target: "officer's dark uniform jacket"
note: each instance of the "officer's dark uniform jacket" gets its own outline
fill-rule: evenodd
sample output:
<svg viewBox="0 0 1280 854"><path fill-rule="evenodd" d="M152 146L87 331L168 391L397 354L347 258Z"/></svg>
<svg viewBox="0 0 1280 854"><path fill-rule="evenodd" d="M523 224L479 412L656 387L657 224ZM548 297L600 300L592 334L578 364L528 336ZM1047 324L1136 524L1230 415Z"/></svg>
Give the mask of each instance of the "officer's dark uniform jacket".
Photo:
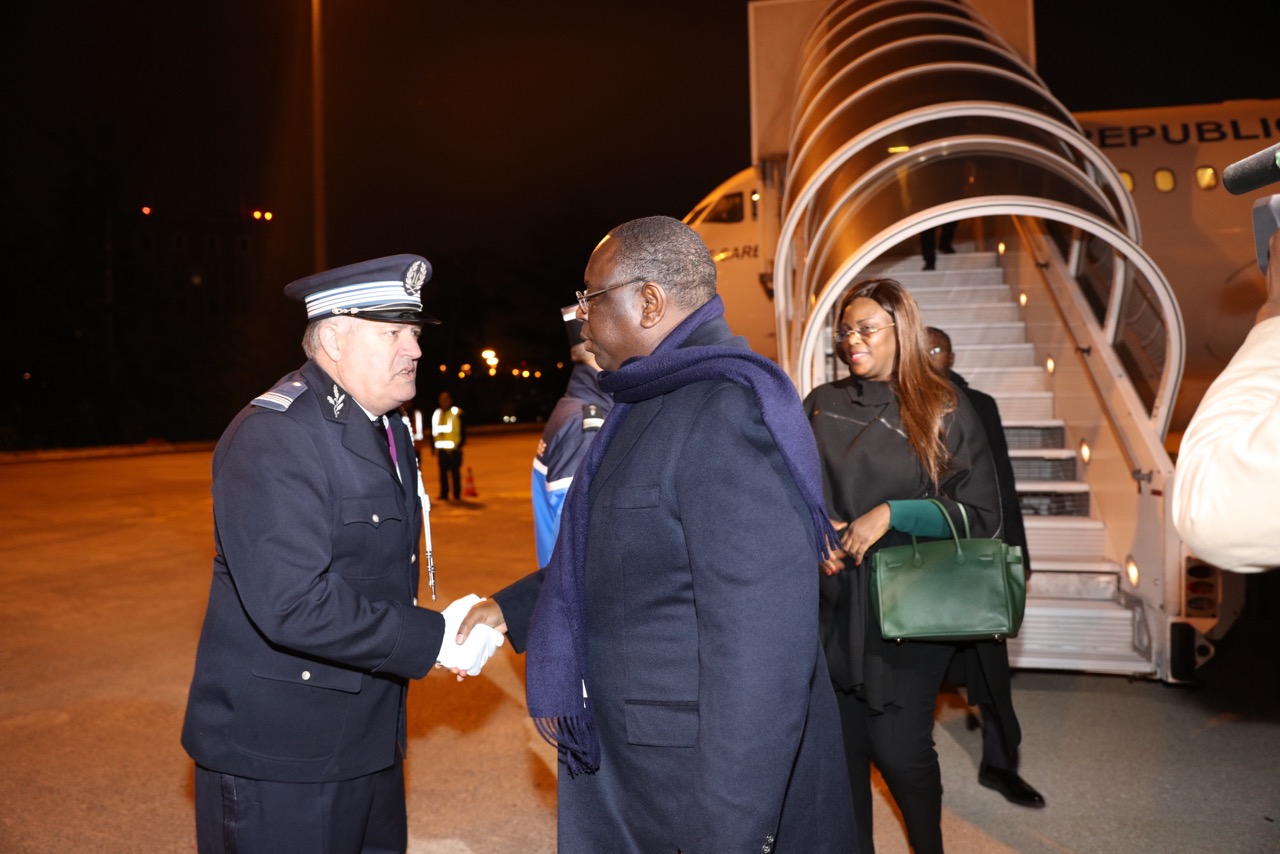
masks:
<svg viewBox="0 0 1280 854"><path fill-rule="evenodd" d="M389 767L405 745L404 704L408 678L423 677L435 661L445 630L440 613L416 607L421 515L415 455L402 419L390 416L400 468L398 479L385 443L361 407L312 361L241 411L222 435L212 459L216 556L208 607L199 644L182 737L184 748L199 765L226 774L286 782L315 782L348 779Z"/></svg>
<svg viewBox="0 0 1280 854"><path fill-rule="evenodd" d="M543 431L533 463L531 489L538 563L540 567L548 565L559 529L560 514L574 475L612 406L612 397L600 389L596 370L587 364L574 365L565 393L556 404Z"/></svg>

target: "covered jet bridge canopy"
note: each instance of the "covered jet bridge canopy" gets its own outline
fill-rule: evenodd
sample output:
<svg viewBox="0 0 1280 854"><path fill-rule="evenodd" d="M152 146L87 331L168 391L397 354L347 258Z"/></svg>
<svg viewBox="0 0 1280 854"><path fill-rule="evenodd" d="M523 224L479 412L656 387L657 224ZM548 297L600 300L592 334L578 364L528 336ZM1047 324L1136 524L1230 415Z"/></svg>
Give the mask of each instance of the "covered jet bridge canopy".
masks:
<svg viewBox="0 0 1280 854"><path fill-rule="evenodd" d="M804 47L793 114L773 283L778 315L779 359L804 394L827 378L833 364L829 333L838 299L879 258L913 244L920 232L951 221L983 217L1029 217L1072 261L1072 273L1131 374L1158 431L1166 430L1182 368L1182 322L1165 279L1141 248L1137 212L1117 171L1085 138L1072 117L1019 56L965 4L943 0L850 0L833 3L814 27Z"/></svg>

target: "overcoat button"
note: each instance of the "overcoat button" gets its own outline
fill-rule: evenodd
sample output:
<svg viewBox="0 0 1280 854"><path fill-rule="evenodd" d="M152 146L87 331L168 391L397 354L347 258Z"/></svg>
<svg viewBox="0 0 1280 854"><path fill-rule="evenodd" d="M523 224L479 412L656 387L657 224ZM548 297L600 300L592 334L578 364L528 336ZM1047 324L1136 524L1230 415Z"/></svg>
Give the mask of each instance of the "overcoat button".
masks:
<svg viewBox="0 0 1280 854"><path fill-rule="evenodd" d="M380 519L377 513L372 515L372 521L377 524L380 520Z"/></svg>
<svg viewBox="0 0 1280 854"><path fill-rule="evenodd" d="M311 677L311 673L308 671L303 671L301 674L301 678L305 681L309 680Z"/></svg>

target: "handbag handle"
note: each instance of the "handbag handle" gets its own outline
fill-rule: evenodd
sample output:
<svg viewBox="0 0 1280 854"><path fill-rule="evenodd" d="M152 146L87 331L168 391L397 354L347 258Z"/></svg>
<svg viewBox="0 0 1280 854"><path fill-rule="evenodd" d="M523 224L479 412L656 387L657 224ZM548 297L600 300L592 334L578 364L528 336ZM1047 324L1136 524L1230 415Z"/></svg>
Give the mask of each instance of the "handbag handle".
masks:
<svg viewBox="0 0 1280 854"><path fill-rule="evenodd" d="M956 548L955 563L960 564L966 563L967 558L964 553L959 535L955 525L950 516L946 506L933 497L927 500L939 508L950 529ZM957 502L964 523L965 533L965 539L972 537L966 509L962 503ZM919 566L922 562L918 549L917 537L912 533L913 559L913 565Z"/></svg>

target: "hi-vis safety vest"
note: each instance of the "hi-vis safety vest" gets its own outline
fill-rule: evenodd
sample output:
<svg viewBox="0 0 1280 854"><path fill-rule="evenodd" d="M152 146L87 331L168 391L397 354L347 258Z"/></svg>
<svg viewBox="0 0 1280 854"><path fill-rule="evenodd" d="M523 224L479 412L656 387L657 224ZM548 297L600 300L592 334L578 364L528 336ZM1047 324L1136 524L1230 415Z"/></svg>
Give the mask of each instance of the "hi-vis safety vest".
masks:
<svg viewBox="0 0 1280 854"><path fill-rule="evenodd" d="M454 406L448 410L438 409L432 415L432 432L435 449L455 449L461 444L461 421L458 408Z"/></svg>

